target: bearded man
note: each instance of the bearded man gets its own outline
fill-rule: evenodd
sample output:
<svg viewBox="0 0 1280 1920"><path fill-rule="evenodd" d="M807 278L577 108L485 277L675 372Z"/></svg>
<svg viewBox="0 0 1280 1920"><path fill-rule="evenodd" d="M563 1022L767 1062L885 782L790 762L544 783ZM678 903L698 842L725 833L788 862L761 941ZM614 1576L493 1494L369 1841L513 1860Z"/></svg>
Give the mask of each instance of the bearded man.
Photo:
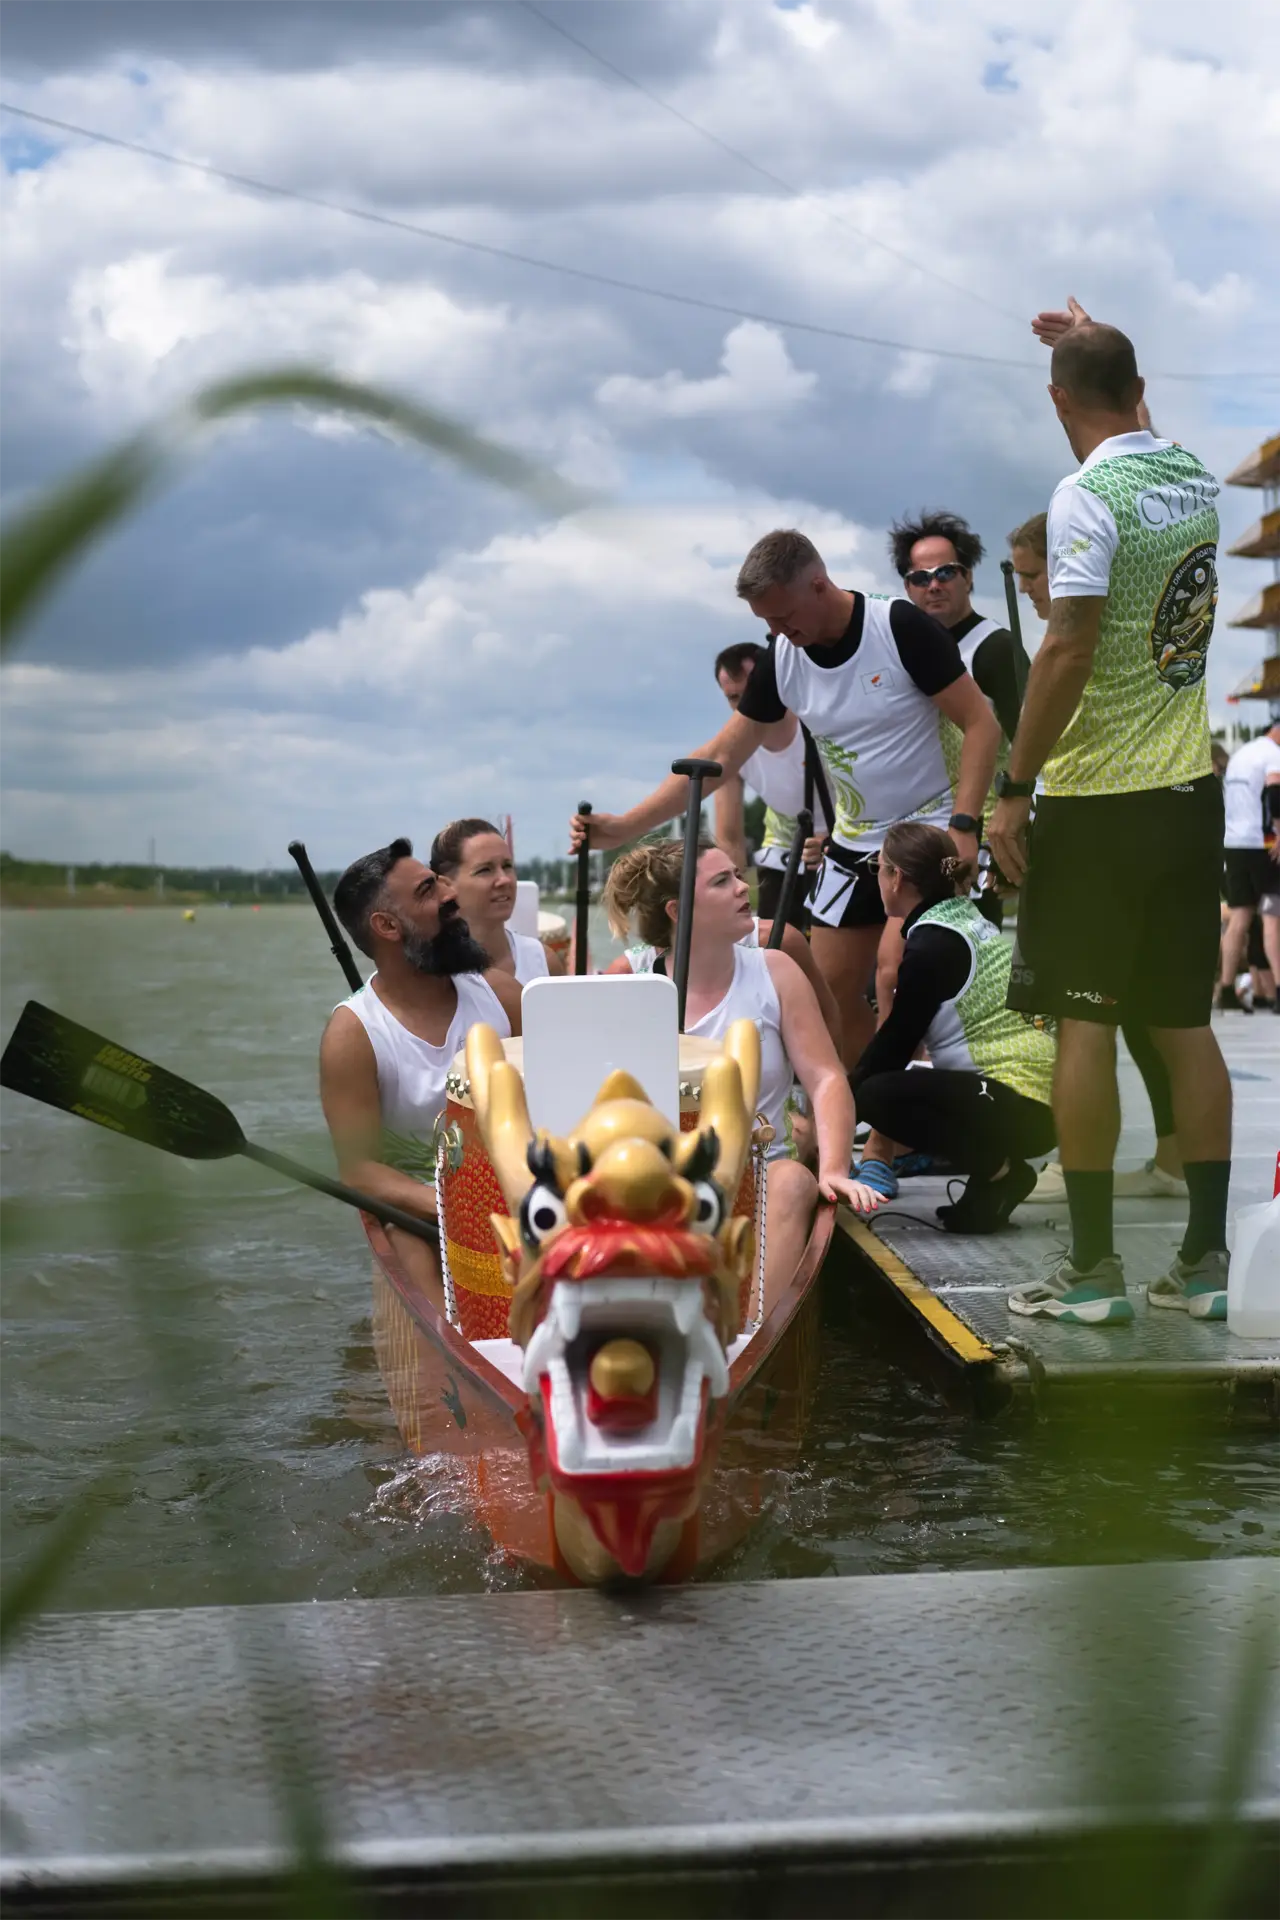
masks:
<svg viewBox="0 0 1280 1920"><path fill-rule="evenodd" d="M496 971L461 917L451 884L413 857L410 840L401 837L349 865L334 891L334 909L355 946L375 962L375 972L362 988L336 1008L323 1035L320 1054L321 1101L343 1181L430 1222L436 1220L436 1135L445 1105L445 1079L473 1024L484 1021L502 1036L520 1032L521 988L513 976ZM393 1227L386 1229L401 1263L443 1311L443 1289L437 1255L426 1243Z"/></svg>

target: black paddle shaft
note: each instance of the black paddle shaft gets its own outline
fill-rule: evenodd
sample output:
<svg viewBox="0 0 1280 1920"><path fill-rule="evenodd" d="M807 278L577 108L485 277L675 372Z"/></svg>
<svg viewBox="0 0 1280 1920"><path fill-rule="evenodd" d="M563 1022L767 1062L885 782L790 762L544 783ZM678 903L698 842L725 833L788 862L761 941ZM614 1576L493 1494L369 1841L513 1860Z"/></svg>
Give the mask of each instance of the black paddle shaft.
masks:
<svg viewBox="0 0 1280 1920"><path fill-rule="evenodd" d="M309 859L304 843L296 840L288 844L288 852L294 861L329 938L332 952L338 962L353 993L361 990L364 982L349 947L340 930L332 909Z"/></svg>
<svg viewBox="0 0 1280 1920"><path fill-rule="evenodd" d="M678 998L678 1028L684 1033L688 975L691 951L692 927L702 800L703 780L718 778L722 771L721 764L709 760L679 759L672 763L672 773L689 778L689 783L673 969Z"/></svg>
<svg viewBox="0 0 1280 1920"><path fill-rule="evenodd" d="M438 1230L432 1223L333 1180L297 1162L247 1141L233 1112L213 1094L33 1001L28 1002L0 1060L0 1084L132 1139L189 1160L215 1160L241 1155L438 1246Z"/></svg>
<svg viewBox="0 0 1280 1920"><path fill-rule="evenodd" d="M574 974L580 976L588 972L588 941L590 898L590 854L589 817L592 811L592 802L581 801L577 812L587 823L584 828L583 838L577 854L574 944Z"/></svg>
<svg viewBox="0 0 1280 1920"><path fill-rule="evenodd" d="M1000 563L1004 581L1010 632L1014 642L1014 673L1017 702L1020 711L1025 689L1028 663L1022 638L1015 573L1012 561L1007 558Z"/></svg>
<svg viewBox="0 0 1280 1920"><path fill-rule="evenodd" d="M806 808L796 816L796 830L791 844L768 943L769 950L781 949L786 926L799 881L800 868L805 844L813 831L813 816Z"/></svg>

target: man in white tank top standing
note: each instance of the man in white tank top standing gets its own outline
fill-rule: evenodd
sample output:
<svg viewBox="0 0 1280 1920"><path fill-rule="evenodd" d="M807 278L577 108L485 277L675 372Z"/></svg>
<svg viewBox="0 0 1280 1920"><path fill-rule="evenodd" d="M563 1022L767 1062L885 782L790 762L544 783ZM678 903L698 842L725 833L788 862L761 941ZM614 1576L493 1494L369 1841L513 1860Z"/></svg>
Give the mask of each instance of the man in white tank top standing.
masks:
<svg viewBox="0 0 1280 1920"><path fill-rule="evenodd" d="M445 1077L472 1024L484 1020L502 1035L520 1032L520 987L512 975L487 971L488 957L460 915L451 887L412 855L412 844L402 837L351 864L334 889L334 907L355 947L375 961L376 971L363 988L333 1011L320 1050L320 1094L342 1179L373 1196L429 1220L436 1220L435 1135L445 1104ZM390 1227L388 1232L402 1265L443 1311L443 1292L438 1259L426 1243Z"/></svg>
<svg viewBox="0 0 1280 1920"><path fill-rule="evenodd" d="M977 862L979 818L995 764L1000 726L944 628L909 602L837 588L813 544L796 530L776 530L756 543L738 573L737 593L768 626L772 644L754 670L737 710L717 735L695 752L720 764L726 777L736 775L759 746L775 747L792 713L809 728L818 746L837 816L812 906L812 952L840 1007L845 1065L854 1065L872 1036L875 1022L866 998L886 917L875 873L866 866L892 824L910 818L949 828L961 857ZM645 800L622 815L591 814L590 843L607 848L635 839L683 811L687 781L671 775ZM964 738L954 781L942 755L940 716L952 721ZM589 824L576 815L570 832L576 848Z"/></svg>

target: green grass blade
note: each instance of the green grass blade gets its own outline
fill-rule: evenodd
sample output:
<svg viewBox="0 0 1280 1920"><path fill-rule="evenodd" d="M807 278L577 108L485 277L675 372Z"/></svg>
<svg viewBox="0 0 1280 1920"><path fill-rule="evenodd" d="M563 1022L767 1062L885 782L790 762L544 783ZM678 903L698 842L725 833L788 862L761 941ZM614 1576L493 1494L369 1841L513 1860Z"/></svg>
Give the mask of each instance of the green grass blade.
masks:
<svg viewBox="0 0 1280 1920"><path fill-rule="evenodd" d="M3 535L3 568L0 572L0 646L7 648L59 577L166 477L196 429L269 405L296 404L347 414L392 431L448 457L456 464L528 498L542 509L562 514L586 506L590 497L550 470L438 413L400 395L304 367L253 371L212 384L195 395L162 429L133 436L18 515Z"/></svg>

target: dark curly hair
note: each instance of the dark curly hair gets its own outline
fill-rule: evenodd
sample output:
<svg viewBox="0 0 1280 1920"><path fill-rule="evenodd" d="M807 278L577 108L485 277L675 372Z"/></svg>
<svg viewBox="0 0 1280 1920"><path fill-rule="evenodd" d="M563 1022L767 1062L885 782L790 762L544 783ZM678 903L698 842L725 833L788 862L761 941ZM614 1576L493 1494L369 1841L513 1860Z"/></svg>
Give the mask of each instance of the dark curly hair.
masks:
<svg viewBox="0 0 1280 1920"><path fill-rule="evenodd" d="M896 573L902 578L911 569L911 552L916 543L927 538L943 538L953 545L958 562L969 571L973 570L984 557L983 542L962 517L942 510L921 511L916 519L896 521L890 528L888 550Z"/></svg>

